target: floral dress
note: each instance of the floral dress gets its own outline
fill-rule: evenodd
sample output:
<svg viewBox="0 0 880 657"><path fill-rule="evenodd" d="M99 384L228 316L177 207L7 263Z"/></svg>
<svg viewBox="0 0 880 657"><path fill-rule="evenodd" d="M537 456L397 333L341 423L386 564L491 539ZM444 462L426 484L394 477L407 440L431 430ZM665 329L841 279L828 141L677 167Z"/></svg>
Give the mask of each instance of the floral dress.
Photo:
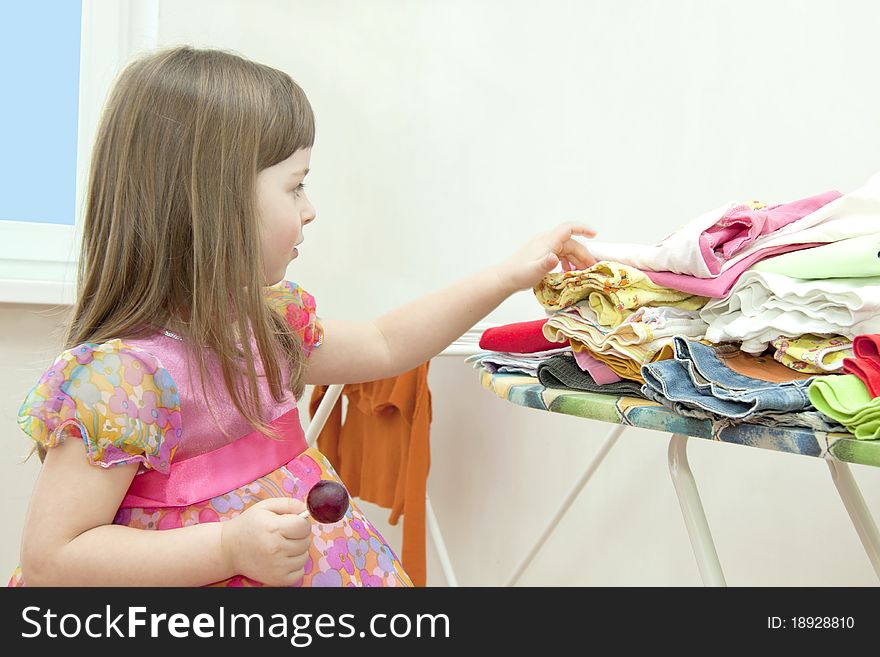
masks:
<svg viewBox="0 0 880 657"><path fill-rule="evenodd" d="M185 346L172 334L164 333L147 338L81 344L60 354L27 395L17 418L23 431L48 450L72 436L83 441L91 464L106 468L125 463L139 462L139 469L113 523L151 531L229 520L263 499L285 496L303 500L312 486L321 479L340 480L326 457L306 444L294 396L289 393L281 404L272 399L265 378L259 380L266 421L281 434L282 440L272 440L253 429L235 409L224 389L222 399L207 402L187 363ZM331 526L312 522L312 541L303 579L296 586L413 586L396 555L353 501L344 518ZM266 289L267 302L300 333L307 358L321 344L323 333L313 297L295 283L284 281ZM262 586L242 575L212 584L220 586ZM26 586L20 566L9 581L10 586ZM208 372L219 376L219 363L206 353ZM232 439L218 429L218 420Z"/></svg>

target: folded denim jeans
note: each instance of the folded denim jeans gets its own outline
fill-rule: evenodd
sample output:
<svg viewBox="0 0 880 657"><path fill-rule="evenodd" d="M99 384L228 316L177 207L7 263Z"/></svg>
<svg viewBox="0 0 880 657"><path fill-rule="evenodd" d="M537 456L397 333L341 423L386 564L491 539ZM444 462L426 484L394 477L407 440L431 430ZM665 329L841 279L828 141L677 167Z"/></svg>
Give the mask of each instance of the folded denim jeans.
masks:
<svg viewBox="0 0 880 657"><path fill-rule="evenodd" d="M759 413L751 416L745 420L736 420L693 407L681 402L671 401L655 390L644 385L642 391L644 396L651 401L660 403L674 412L682 416L711 421L716 433L727 427L742 424L753 424L774 427L805 427L816 431L829 432L847 432L846 428L818 411L804 411L793 413Z"/></svg>
<svg viewBox="0 0 880 657"><path fill-rule="evenodd" d="M747 421L762 414L795 413L813 409L807 393L812 378L782 383L773 383L742 375L727 367L711 346L677 336L673 338L674 359L642 365L642 373L647 387L668 400L734 420Z"/></svg>

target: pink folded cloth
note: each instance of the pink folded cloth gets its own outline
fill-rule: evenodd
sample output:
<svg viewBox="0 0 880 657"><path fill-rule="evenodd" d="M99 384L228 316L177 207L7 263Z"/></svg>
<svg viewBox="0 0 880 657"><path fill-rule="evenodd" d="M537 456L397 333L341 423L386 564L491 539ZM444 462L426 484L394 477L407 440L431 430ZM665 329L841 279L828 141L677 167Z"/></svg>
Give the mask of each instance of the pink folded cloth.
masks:
<svg viewBox="0 0 880 657"><path fill-rule="evenodd" d="M824 243L807 243L805 244L786 244L759 250L743 258L732 265L715 278L699 278L685 274L670 272L657 272L642 270L657 285L688 293L706 297L723 298L727 296L742 274L755 263L770 257L790 252L820 246Z"/></svg>
<svg viewBox="0 0 880 657"><path fill-rule="evenodd" d="M709 270L713 274L719 274L725 262L754 242L760 237L774 232L812 213L843 195L837 191L829 191L824 193L782 204L755 210L746 205L737 205L729 211L711 227L699 235L699 248Z"/></svg>
<svg viewBox="0 0 880 657"><path fill-rule="evenodd" d="M622 380L619 376L604 363L593 357L588 350L574 351L575 359L579 367L584 371L588 372L598 385L603 385L618 382Z"/></svg>

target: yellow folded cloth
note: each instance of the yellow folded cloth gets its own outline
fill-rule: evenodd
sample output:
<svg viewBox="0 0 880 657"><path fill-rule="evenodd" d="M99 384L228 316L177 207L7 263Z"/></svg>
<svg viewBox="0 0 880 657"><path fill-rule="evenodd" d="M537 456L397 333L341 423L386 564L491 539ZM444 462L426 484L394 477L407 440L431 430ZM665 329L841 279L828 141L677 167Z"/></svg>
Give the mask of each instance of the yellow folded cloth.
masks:
<svg viewBox="0 0 880 657"><path fill-rule="evenodd" d="M588 350L593 357L607 365L611 370L621 378L638 382L644 385L645 381L641 374L642 363L615 353L599 353L589 350L585 345L572 338L571 345L574 351ZM650 363L673 358L674 352L671 337L669 342L653 353L643 363Z"/></svg>
<svg viewBox="0 0 880 657"><path fill-rule="evenodd" d="M823 336L810 334L794 338L780 337L772 341L772 346L776 348L774 359L791 369L807 373L815 373L819 374L842 371L843 365L843 360L854 356L851 339L840 336Z"/></svg>
<svg viewBox="0 0 880 657"><path fill-rule="evenodd" d="M668 306L691 310L702 308L708 302L707 298L689 294L656 285L640 270L611 261L602 261L585 270L552 273L545 276L534 288L535 296L545 309L556 311L586 299L596 314L600 323L606 326L617 326L635 309L644 306Z"/></svg>
<svg viewBox="0 0 880 657"><path fill-rule="evenodd" d="M604 354L613 353L640 363L652 362L650 357L665 345L670 344L674 335L703 339L708 325L700 319L696 311L665 307L654 308L643 306L632 313L620 324L612 328L599 324L597 317L586 301L582 301L553 314L542 327L543 335L551 342L578 341L589 351Z"/></svg>

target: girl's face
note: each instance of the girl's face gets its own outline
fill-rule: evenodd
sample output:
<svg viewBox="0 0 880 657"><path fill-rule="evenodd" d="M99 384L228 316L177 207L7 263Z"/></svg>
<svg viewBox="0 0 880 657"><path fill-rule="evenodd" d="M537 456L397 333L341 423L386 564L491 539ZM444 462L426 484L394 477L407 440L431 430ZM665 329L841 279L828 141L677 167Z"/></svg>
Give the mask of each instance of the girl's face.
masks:
<svg viewBox="0 0 880 657"><path fill-rule="evenodd" d="M273 285L284 278L287 266L298 254L295 247L303 241L302 227L315 219L316 214L304 191L303 180L308 172L311 152L310 148L297 150L289 158L258 172L256 179L256 194L262 251L265 269L264 274L267 285Z"/></svg>

